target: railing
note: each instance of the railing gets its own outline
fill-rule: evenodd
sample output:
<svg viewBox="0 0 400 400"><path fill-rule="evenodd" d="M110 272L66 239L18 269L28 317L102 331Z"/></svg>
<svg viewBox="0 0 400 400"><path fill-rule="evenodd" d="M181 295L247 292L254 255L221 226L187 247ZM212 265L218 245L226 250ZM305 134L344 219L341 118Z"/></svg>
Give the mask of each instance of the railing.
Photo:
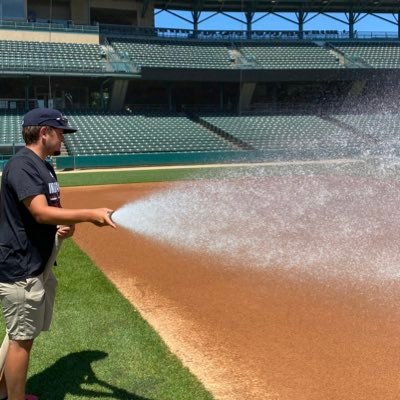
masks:
<svg viewBox="0 0 400 400"><path fill-rule="evenodd" d="M161 28L151 27L137 27L121 25L104 24L100 24L100 33L111 36L139 36L160 38L193 39L205 40L209 39L218 40L224 39L229 40L284 39L289 39L297 40L299 36L299 31L286 31L270 30L266 31L256 30L250 32L241 30L200 30L196 31L189 29ZM341 37L342 33L336 30L326 30L322 31L303 31L304 38L329 38L336 39Z"/></svg>
<svg viewBox="0 0 400 400"><path fill-rule="evenodd" d="M200 30L169 28L145 27L137 27L122 25L100 24L100 33L110 36L128 37L130 36L137 37L182 39L205 40L228 40L230 41L243 40L334 40L351 39L350 31L330 30L306 30L301 33L303 39L300 39L300 32L295 30L291 31L277 30L254 30L250 31L240 30ZM352 39L400 39L397 31L389 32L373 31L354 31Z"/></svg>
<svg viewBox="0 0 400 400"><path fill-rule="evenodd" d="M28 61L24 61L16 63L9 63L0 61L0 73L7 73L11 71L16 72L20 71L25 72L55 73L67 73L90 74L102 74L107 73L106 69L101 66L97 67L87 66L56 66L49 64L51 63L40 65L31 65Z"/></svg>
<svg viewBox="0 0 400 400"><path fill-rule="evenodd" d="M322 115L342 111L343 99L338 99L338 100L315 102L291 103L254 103L249 110L240 111L240 115L305 115Z"/></svg>
<svg viewBox="0 0 400 400"><path fill-rule="evenodd" d="M81 33L88 33L99 34L99 26L83 25L75 25L70 21L56 22L34 22L18 21L0 20L0 29L30 30L33 31L72 32Z"/></svg>
<svg viewBox="0 0 400 400"><path fill-rule="evenodd" d="M357 32L353 35L355 39L399 39L399 35L397 31L395 32L390 32L370 31L362 31L361 32Z"/></svg>
<svg viewBox="0 0 400 400"><path fill-rule="evenodd" d="M182 110L189 113L194 112L212 112L221 113L222 111L231 112L232 110L232 106L225 105L207 104L182 104Z"/></svg>
<svg viewBox="0 0 400 400"><path fill-rule="evenodd" d="M72 21L60 20L50 22L36 21L0 20L0 29L7 29L41 31L68 32L101 34L112 36L139 36L161 38L208 40L282 40L300 40L300 32L295 30L254 30L250 31L242 30L201 30L170 28L144 27L136 27L129 25L115 25L111 24L89 25L76 25ZM331 30L327 30L304 30L302 33L302 39L309 40L350 39L350 31ZM399 35L397 31L386 32L384 31L355 31L353 39L399 39Z"/></svg>
<svg viewBox="0 0 400 400"><path fill-rule="evenodd" d="M169 111L169 106L166 104L140 104L134 103L130 104L126 104L123 110L129 113L133 113L136 111Z"/></svg>
<svg viewBox="0 0 400 400"><path fill-rule="evenodd" d="M7 115L12 114L22 115L23 111L28 107L29 109L37 107L37 99L29 98L31 99L19 98L14 98L10 97L8 98L2 97L0 100L0 117L4 115L4 112L7 112Z"/></svg>
<svg viewBox="0 0 400 400"><path fill-rule="evenodd" d="M0 75L12 73L29 73L52 74L58 75L59 74L69 74L88 75L86 74L94 75L131 74L137 74L140 72L140 68L133 63L123 62L110 62L111 68L109 71L104 64L104 67L94 67L84 66L80 67L72 66L55 66L47 64L40 66L33 66L28 63L24 63L14 64L4 63L0 61Z"/></svg>

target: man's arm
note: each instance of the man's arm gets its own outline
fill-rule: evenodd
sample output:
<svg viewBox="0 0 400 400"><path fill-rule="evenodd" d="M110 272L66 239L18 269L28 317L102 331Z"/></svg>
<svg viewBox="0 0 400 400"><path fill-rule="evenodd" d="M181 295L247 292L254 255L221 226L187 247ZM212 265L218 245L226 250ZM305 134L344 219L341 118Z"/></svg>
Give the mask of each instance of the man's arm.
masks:
<svg viewBox="0 0 400 400"><path fill-rule="evenodd" d="M115 228L116 226L110 217L110 214L113 210L107 208L85 209L68 209L49 206L46 199L45 195L41 194L40 195L30 196L23 200L23 204L25 205L36 221L41 224L60 225L71 225L82 222L90 222L98 226L111 226Z"/></svg>

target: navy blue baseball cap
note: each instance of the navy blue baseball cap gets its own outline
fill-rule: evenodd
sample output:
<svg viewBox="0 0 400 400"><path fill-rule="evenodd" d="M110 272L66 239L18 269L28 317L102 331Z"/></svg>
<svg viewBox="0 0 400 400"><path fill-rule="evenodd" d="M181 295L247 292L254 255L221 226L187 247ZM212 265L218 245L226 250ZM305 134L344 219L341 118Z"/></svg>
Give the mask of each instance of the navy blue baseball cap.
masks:
<svg viewBox="0 0 400 400"><path fill-rule="evenodd" d="M47 108L36 108L26 113L23 119L22 127L31 126L48 126L61 129L66 133L73 133L77 131L77 129L73 127L68 126L68 121L66 117L59 111L55 109Z"/></svg>

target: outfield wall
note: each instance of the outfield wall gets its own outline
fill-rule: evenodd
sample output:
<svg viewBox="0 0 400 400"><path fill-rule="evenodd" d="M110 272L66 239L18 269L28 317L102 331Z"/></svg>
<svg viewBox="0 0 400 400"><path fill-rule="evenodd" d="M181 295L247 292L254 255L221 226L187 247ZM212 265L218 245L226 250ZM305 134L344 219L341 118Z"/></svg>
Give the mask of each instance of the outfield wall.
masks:
<svg viewBox="0 0 400 400"><path fill-rule="evenodd" d="M250 156L241 150L237 152L215 152L193 153L159 153L137 154L109 155L100 155L64 156L60 156L55 159L55 165L57 169L97 168L108 167L124 167L128 166L157 165L195 164L210 163L220 163L235 161L243 161Z"/></svg>

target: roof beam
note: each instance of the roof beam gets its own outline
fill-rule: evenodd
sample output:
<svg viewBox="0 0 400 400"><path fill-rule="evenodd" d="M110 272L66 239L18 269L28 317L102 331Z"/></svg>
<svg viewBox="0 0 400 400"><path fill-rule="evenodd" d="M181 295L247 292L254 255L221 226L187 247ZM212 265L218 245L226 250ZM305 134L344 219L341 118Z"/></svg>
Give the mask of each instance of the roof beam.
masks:
<svg viewBox="0 0 400 400"><path fill-rule="evenodd" d="M209 0L203 0L203 4L200 11L221 12L242 12L246 11L257 12L269 12L273 11L280 12L294 12L302 10L306 12L318 12L322 11L331 13L334 12L349 12L351 11L365 13L370 12L379 13L396 13L400 12L400 4L399 0L305 0ZM154 0L155 8L190 11L197 7L198 0L190 1L186 0Z"/></svg>
<svg viewBox="0 0 400 400"><path fill-rule="evenodd" d="M147 12L150 1L151 0L143 0L143 4L141 14L141 18L144 18Z"/></svg>

